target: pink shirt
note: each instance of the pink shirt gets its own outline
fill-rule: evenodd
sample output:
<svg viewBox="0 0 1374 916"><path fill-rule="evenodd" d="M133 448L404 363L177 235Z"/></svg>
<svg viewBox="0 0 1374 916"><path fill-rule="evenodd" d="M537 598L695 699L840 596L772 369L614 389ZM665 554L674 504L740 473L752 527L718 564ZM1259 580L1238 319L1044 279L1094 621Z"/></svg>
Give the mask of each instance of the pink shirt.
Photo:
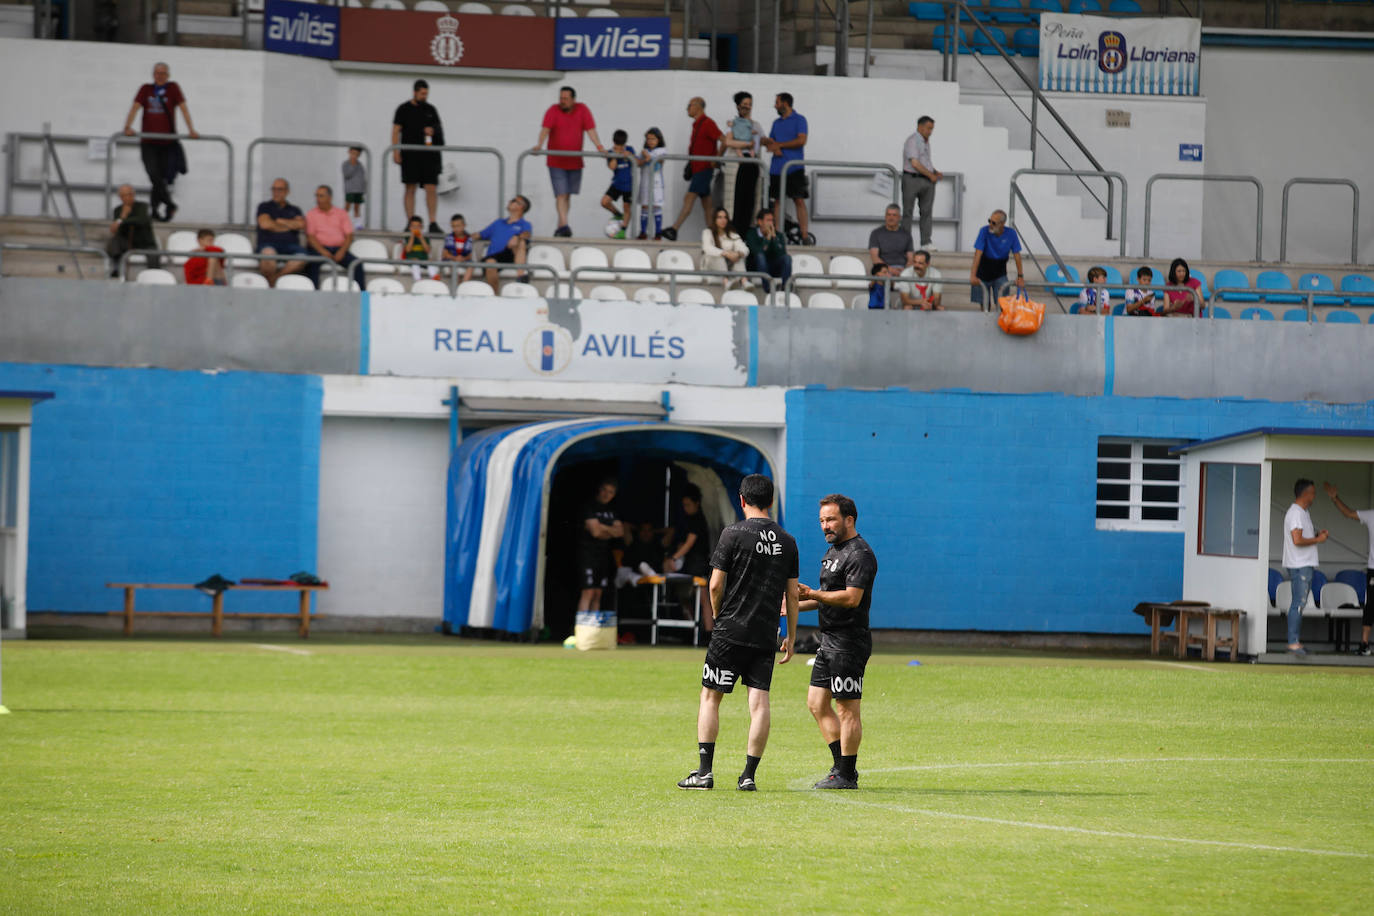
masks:
<svg viewBox="0 0 1374 916"><path fill-rule="evenodd" d="M307 234L314 237L321 245L332 248L342 246L353 232L353 225L344 208L333 207L327 212L317 207L306 213L305 220Z"/></svg>
<svg viewBox="0 0 1374 916"><path fill-rule="evenodd" d="M575 103L571 110L565 112L555 103L546 112L541 126L550 129L547 145L548 150L582 150L582 134L587 130L595 128L594 119L588 107L581 103ZM579 157L570 157L548 156L548 167L572 170L583 168L583 159Z"/></svg>

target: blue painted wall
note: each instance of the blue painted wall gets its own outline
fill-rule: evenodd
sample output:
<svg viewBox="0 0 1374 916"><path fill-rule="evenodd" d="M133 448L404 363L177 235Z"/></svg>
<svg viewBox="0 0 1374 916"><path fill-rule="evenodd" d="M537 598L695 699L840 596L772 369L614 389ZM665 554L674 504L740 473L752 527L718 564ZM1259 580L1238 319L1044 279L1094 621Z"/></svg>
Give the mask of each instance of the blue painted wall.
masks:
<svg viewBox="0 0 1374 916"><path fill-rule="evenodd" d="M1365 429L1374 425L1374 403L1339 405L1234 400L1198 400L807 389L787 393L787 517L802 554L802 581L813 584L826 545L815 521L818 498L839 491L857 501L860 529L880 560L870 622L874 627L1116 633L1143 632L1143 624L1129 611L1138 601L1181 597L1183 534L1099 531L1095 527L1096 448L1098 436L1200 439L1265 425Z"/></svg>
<svg viewBox="0 0 1374 916"><path fill-rule="evenodd" d="M229 577L283 577L298 570L315 570L322 389L317 376L91 368L0 363L0 388L49 389L56 397L35 407L33 423L28 596L29 611L104 611L122 608L122 593L104 588L105 581L194 582L217 572ZM197 592L141 593L138 607L150 610L209 610L210 599ZM228 603L231 610L295 610L295 596L241 594Z"/></svg>

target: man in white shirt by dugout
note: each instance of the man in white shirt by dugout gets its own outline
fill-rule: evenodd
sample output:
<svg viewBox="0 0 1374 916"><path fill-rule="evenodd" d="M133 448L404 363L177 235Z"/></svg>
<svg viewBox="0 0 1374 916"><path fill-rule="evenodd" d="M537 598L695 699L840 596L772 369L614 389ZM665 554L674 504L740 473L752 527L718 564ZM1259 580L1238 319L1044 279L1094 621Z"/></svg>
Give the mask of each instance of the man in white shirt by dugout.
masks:
<svg viewBox="0 0 1374 916"><path fill-rule="evenodd" d="M1339 511L1348 518L1364 524L1370 533L1366 573L1366 590L1363 608L1361 641L1356 654L1363 656L1371 655L1370 641L1371 629L1374 624L1374 560L1374 509L1353 510L1340 499L1337 488L1328 482L1324 482L1323 487Z"/></svg>
<svg viewBox="0 0 1374 916"><path fill-rule="evenodd" d="M1314 571L1318 564L1317 545L1326 541L1329 533L1326 529L1315 531L1309 512L1315 497L1315 484L1311 479L1301 478L1294 483L1295 498L1284 517L1283 563L1290 577L1292 597L1288 614L1288 652L1297 656L1308 655L1300 640L1301 611L1311 590Z"/></svg>

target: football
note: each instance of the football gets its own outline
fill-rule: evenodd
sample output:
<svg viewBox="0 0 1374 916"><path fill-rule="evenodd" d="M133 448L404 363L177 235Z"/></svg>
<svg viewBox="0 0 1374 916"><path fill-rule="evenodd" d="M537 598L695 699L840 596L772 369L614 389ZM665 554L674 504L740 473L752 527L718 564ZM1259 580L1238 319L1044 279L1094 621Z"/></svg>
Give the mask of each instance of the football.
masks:
<svg viewBox="0 0 1374 916"><path fill-rule="evenodd" d="M611 220L605 225L604 229L605 235L610 238L624 237L621 234L624 227L623 223L618 220Z"/></svg>

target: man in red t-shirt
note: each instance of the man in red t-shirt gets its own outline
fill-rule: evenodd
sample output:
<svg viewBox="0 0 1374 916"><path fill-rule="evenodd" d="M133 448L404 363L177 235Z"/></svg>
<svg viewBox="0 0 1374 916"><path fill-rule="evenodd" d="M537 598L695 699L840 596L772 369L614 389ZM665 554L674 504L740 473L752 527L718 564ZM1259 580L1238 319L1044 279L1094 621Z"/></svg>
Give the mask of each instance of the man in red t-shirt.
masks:
<svg viewBox="0 0 1374 916"><path fill-rule="evenodd" d="M686 170L689 183L680 213L673 225L663 231L663 238L676 241L678 230L690 215L693 202L700 197L703 209L703 220L707 227L711 225L712 201L710 193L715 164L710 162L690 161ZM687 114L693 121L688 151L689 156L714 156L721 155L723 135L717 124L705 114L706 102L700 97L693 97L687 104Z"/></svg>
<svg viewBox="0 0 1374 916"><path fill-rule="evenodd" d="M128 136L136 135L132 125L139 108L143 108L142 133L176 134L176 110L180 110L185 120L188 136L194 139L200 136L194 128L182 91L177 83L169 80L170 70L166 63L158 62L153 67L153 82L143 84L138 91L127 116L123 131ZM170 187L178 173L185 173L185 157L178 141L166 139L145 139L141 141L142 160L153 188L150 199L154 219L169 222L177 209L170 196ZM157 209L160 204L164 209L160 214Z"/></svg>
<svg viewBox="0 0 1374 916"><path fill-rule="evenodd" d="M223 258L191 257L186 260L184 267L184 277L187 285L225 285ZM224 249L214 245L214 232L208 229L202 229L197 232L198 253L224 253Z"/></svg>
<svg viewBox="0 0 1374 916"><path fill-rule="evenodd" d="M564 86L560 90L558 103L549 107L545 113L535 150L543 149L546 142L549 150L581 151L583 132L590 137L598 152L605 152L596 130L593 116L588 107L577 101L574 87ZM567 237L573 235L567 223L571 196L580 192L583 164L581 156L548 156L548 167L555 197L558 223L554 236Z"/></svg>

